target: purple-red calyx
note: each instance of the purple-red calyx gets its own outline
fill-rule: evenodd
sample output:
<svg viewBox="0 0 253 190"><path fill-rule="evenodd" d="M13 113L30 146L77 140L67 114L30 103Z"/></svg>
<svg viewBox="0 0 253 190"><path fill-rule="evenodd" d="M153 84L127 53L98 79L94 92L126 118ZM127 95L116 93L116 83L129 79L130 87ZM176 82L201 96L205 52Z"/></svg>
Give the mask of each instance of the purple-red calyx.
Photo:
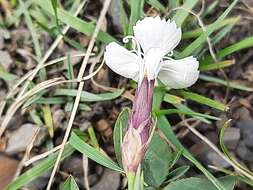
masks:
<svg viewBox="0 0 253 190"><path fill-rule="evenodd" d="M133 103L133 107L128 122L128 127L122 143L122 159L124 170L127 172L136 172L140 164L143 159L150 139L150 135L153 127L152 117L151 115L154 84L154 80L148 80L147 77L144 77L137 90L136 89L135 99Z"/></svg>

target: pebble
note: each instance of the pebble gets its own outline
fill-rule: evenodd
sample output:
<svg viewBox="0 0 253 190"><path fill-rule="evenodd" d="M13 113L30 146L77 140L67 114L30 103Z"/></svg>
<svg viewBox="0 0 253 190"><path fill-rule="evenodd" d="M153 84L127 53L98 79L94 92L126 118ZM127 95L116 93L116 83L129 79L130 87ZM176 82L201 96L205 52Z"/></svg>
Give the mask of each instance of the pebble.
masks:
<svg viewBox="0 0 253 190"><path fill-rule="evenodd" d="M228 149L235 149L237 146L240 139L240 129L238 128L232 127L227 129L226 129L223 140Z"/></svg>
<svg viewBox="0 0 253 190"><path fill-rule="evenodd" d="M206 157L209 162L211 162L212 165L223 168L227 168L231 165L215 152L211 151L207 153Z"/></svg>
<svg viewBox="0 0 253 190"><path fill-rule="evenodd" d="M243 141L239 142L239 143L236 149L236 153L239 158L244 161L248 162L252 162L253 161L252 157L253 159L253 153L246 145L244 141Z"/></svg>
<svg viewBox="0 0 253 190"><path fill-rule="evenodd" d="M120 174L117 172L107 169L106 168L101 179L97 184L92 187L91 186L91 190L117 190L119 188L120 184Z"/></svg>
<svg viewBox="0 0 253 190"><path fill-rule="evenodd" d="M253 147L253 140L252 136L253 132L253 120L251 116L250 115L246 115L238 121L236 125L240 129L243 141L244 141L245 145L249 147Z"/></svg>
<svg viewBox="0 0 253 190"><path fill-rule="evenodd" d="M3 68L7 71L9 71L12 63L13 61L10 55L7 51L1 51L0 49L0 63L2 67L3 65Z"/></svg>
<svg viewBox="0 0 253 190"><path fill-rule="evenodd" d="M26 150L27 147L31 142L35 134L39 127L38 126L33 124L27 123L28 124L24 124L21 126L16 130L9 134L10 137L9 138L6 149L6 153L13 154L15 154ZM35 141L34 145L38 145L43 142L43 138L41 137L45 136L45 130L40 130L39 134L37 135L37 139L39 139Z"/></svg>

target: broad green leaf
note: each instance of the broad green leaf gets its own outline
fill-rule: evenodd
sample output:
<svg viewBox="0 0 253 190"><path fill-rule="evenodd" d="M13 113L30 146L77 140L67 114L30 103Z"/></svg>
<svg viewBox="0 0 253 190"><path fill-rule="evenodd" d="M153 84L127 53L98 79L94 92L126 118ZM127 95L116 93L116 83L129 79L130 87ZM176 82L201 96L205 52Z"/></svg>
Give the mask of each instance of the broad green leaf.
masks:
<svg viewBox="0 0 253 190"><path fill-rule="evenodd" d="M216 21L212 24L211 25L206 31L206 32L202 34L195 40L182 51L177 57L177 58L181 58L186 57L192 54L192 52L198 48L202 43L206 42L206 38L212 34L218 27L225 18L227 16L238 1L239 0L234 0L230 5Z"/></svg>
<svg viewBox="0 0 253 190"><path fill-rule="evenodd" d="M204 190L202 189L209 190L216 190L216 187L209 181L205 179L195 177L191 177L191 178L182 179L171 183L164 188L162 189L165 190ZM236 182L235 177L231 176L227 176L229 177L220 178L219 181L224 185L225 189L226 190L233 190Z"/></svg>
<svg viewBox="0 0 253 190"><path fill-rule="evenodd" d="M57 8L58 17L60 21L70 26L78 31L87 35L90 36L92 35L95 28L94 24L90 22L87 22L79 18L75 17L67 11ZM33 0L33 2L37 4L44 10L48 12L53 15L54 13L53 7L52 6L49 0ZM113 37L107 33L105 32L100 31L96 39L105 43L108 43L113 41L117 42L117 40Z"/></svg>
<svg viewBox="0 0 253 190"><path fill-rule="evenodd" d="M219 102L203 96L196 93L191 92L183 90L175 90L171 92L174 92L176 95L183 96L183 98L195 101L196 102L206 105L207 105L216 109L223 111L227 111L229 108L229 107Z"/></svg>
<svg viewBox="0 0 253 190"><path fill-rule="evenodd" d="M71 145L72 146L77 150L91 159L96 162L102 165L111 169L119 172L123 172L123 170L115 163L109 158L103 154L95 148L92 147L83 141L76 133L72 132L71 136L69 141Z"/></svg>
<svg viewBox="0 0 253 190"><path fill-rule="evenodd" d="M155 132L149 145L143 162L144 180L147 184L156 187L160 187L160 186L166 178L168 174L170 165L172 161L173 157L172 151L171 150L166 142L156 133Z"/></svg>
<svg viewBox="0 0 253 190"><path fill-rule="evenodd" d="M71 176L69 176L62 186L61 185L60 190L79 190L78 186L75 181L75 179Z"/></svg>
<svg viewBox="0 0 253 190"><path fill-rule="evenodd" d="M86 91L82 91L81 96L80 102L91 102L111 100L116 98L120 96L123 93L124 89L120 89L118 90L114 91L116 92L108 93L94 94ZM70 96L75 97L77 93L77 90L75 89L56 89L55 94L53 95L58 96Z"/></svg>
<svg viewBox="0 0 253 190"><path fill-rule="evenodd" d="M182 177L190 168L190 166L181 166L175 169L176 170L171 171L167 177L169 179L164 183L168 183L176 180Z"/></svg>
<svg viewBox="0 0 253 190"><path fill-rule="evenodd" d="M228 86L227 80L226 82L225 80L215 77L201 74L199 77L200 79L205 81L212 82L225 86ZM245 86L245 85L240 84L237 82L229 81L229 88L232 88L240 90L252 92L253 90L253 88Z"/></svg>
<svg viewBox="0 0 253 190"><path fill-rule="evenodd" d="M33 167L25 172L7 186L6 190L17 190L34 180L45 173L47 171L54 166L58 155L58 152L57 152L53 154L49 156L49 157L38 163ZM74 148L68 144L64 147L64 150L61 159L62 160L69 156L74 152Z"/></svg>
<svg viewBox="0 0 253 190"><path fill-rule="evenodd" d="M122 167L121 154L121 146L123 139L124 131L126 130L128 122L128 118L130 113L130 109L128 108L124 108L119 115L116 121L114 128L113 136L114 146L115 154L118 162L121 167Z"/></svg>

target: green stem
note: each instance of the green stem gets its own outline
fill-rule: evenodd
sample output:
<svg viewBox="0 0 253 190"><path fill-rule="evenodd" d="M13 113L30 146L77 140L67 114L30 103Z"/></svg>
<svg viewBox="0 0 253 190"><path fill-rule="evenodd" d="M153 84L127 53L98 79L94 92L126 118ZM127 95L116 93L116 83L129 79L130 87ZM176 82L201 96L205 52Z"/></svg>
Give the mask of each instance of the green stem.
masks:
<svg viewBox="0 0 253 190"><path fill-rule="evenodd" d="M134 190L134 185L135 177L135 173L133 172L129 172L128 174L127 172L128 186L128 190Z"/></svg>

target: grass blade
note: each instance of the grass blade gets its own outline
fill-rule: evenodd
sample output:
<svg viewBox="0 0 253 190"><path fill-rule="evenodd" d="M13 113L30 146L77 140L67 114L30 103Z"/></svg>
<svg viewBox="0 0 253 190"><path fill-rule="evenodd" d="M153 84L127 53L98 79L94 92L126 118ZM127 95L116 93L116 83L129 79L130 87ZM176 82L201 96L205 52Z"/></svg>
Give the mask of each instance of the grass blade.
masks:
<svg viewBox="0 0 253 190"><path fill-rule="evenodd" d="M199 78L202 80L210 82L213 82L221 85L226 86L228 85L227 82L227 81L220 79L216 77L205 75L201 74ZM235 82L229 82L229 86L231 88L237 89L240 90L252 92L253 90L253 88L245 86Z"/></svg>
<svg viewBox="0 0 253 190"><path fill-rule="evenodd" d="M123 93L124 89L120 89L116 91L111 93L108 93L94 94L86 91L82 91L81 96L81 97L80 101L85 102L103 101L110 100L114 99L118 97ZM77 90L75 89L56 89L55 94L55 96L70 96L75 97L77 93Z"/></svg>
<svg viewBox="0 0 253 190"><path fill-rule="evenodd" d="M19 189L30 182L34 180L45 173L48 170L54 166L58 153L57 151L56 153L55 153L44 160L37 164L32 168L27 171L21 175L7 186L6 190L15 190ZM64 149L63 156L62 154L61 160L62 160L69 156L74 152L74 148L68 144L67 144Z"/></svg>
<svg viewBox="0 0 253 190"><path fill-rule="evenodd" d="M203 96L196 93L191 92L183 90L174 90L173 93L174 91L176 95L183 96L183 98L187 99L192 100L199 103L210 106L210 107L223 111L228 111L229 107L219 102Z"/></svg>
<svg viewBox="0 0 253 190"><path fill-rule="evenodd" d="M144 0L130 0L131 12L129 21L128 30L128 35L132 35L133 33L133 27L137 21L138 20L140 19L142 11L143 11Z"/></svg>
<svg viewBox="0 0 253 190"><path fill-rule="evenodd" d="M178 27L182 27L181 26L189 14L190 13L185 10L178 10L176 14L173 16L172 21L173 19L176 23ZM184 4L183 3L182 8L189 10L191 10L196 4L197 6L197 4L199 0L186 0Z"/></svg>
<svg viewBox="0 0 253 190"><path fill-rule="evenodd" d="M201 64L200 62L199 70L202 71L218 70L219 69L231 66L231 65L235 64L235 60L224 60L226 61L215 62L217 63L205 64Z"/></svg>
<svg viewBox="0 0 253 190"><path fill-rule="evenodd" d="M114 162L99 151L96 149L92 147L83 141L78 135L73 132L72 132L71 136L69 141L70 141L71 146L75 147L74 148L94 161L102 165L111 169L119 172L123 172L123 170L115 163Z"/></svg>
<svg viewBox="0 0 253 190"><path fill-rule="evenodd" d="M210 26L205 33L202 34L195 40L182 51L178 56L178 58L181 58L189 56L195 50L203 43L205 42L207 37L211 35L218 27L225 18L230 12L234 6L235 6L238 1L239 0L234 0L232 4L228 7L220 17L212 24Z"/></svg>
<svg viewBox="0 0 253 190"><path fill-rule="evenodd" d="M95 28L94 24L90 22L87 22L79 18L75 17L67 11L57 8L58 17L60 21L70 26L78 31L87 35L90 36L92 35ZM44 10L48 12L52 15L54 14L54 11L52 6L49 0L34 0L33 2L37 4ZM116 39L107 33L105 32L100 31L96 39L105 43L108 43L114 41L118 42L117 41Z"/></svg>
<svg viewBox="0 0 253 190"><path fill-rule="evenodd" d="M119 164L122 168L121 153L121 146L123 139L123 134L126 128L127 128L127 124L130 111L130 109L128 108L124 108L119 115L117 119L114 127L113 136L114 148L116 157Z"/></svg>
<svg viewBox="0 0 253 190"><path fill-rule="evenodd" d="M73 177L74 176L69 176L62 186L61 188L60 186L60 190L79 190L78 186L75 181Z"/></svg>

